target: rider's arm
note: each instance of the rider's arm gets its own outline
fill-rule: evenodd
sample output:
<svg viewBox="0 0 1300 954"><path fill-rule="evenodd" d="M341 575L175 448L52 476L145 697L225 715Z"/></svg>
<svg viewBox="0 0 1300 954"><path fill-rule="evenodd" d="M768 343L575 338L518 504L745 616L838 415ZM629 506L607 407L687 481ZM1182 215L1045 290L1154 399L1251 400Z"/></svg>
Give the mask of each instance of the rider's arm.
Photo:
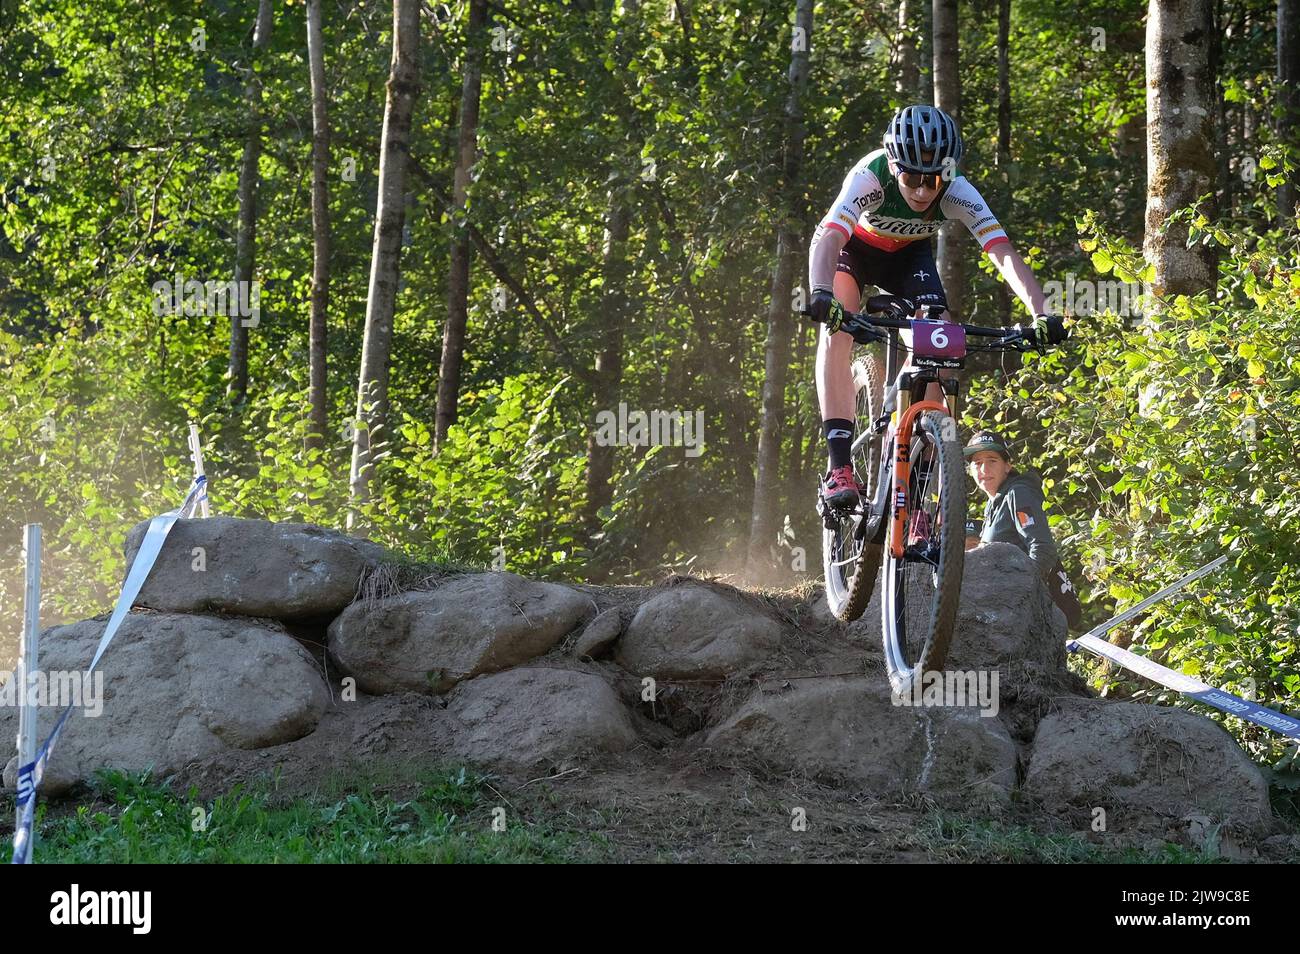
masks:
<svg viewBox="0 0 1300 954"><path fill-rule="evenodd" d="M1012 246L1004 228L1000 224L977 189L964 177L958 177L947 189L942 200L942 209L946 218L963 222L1032 316L1045 312L1045 296L1032 271Z"/></svg>
<svg viewBox="0 0 1300 954"><path fill-rule="evenodd" d="M815 231L809 250L808 269L810 291L833 291L833 281L840 252L848 240L849 235L837 228L829 227L823 223Z"/></svg>
<svg viewBox="0 0 1300 954"><path fill-rule="evenodd" d="M988 249L987 253L1018 298L1023 302L1031 315L1045 314L1046 309L1044 292L1029 266L1016 251L1009 240L1004 239Z"/></svg>
<svg viewBox="0 0 1300 954"><path fill-rule="evenodd" d="M884 198L884 190L877 176L869 169L868 157L864 157L847 175L838 195L816 230L809 249L809 291L832 290L839 254L851 236L861 214L878 209Z"/></svg>

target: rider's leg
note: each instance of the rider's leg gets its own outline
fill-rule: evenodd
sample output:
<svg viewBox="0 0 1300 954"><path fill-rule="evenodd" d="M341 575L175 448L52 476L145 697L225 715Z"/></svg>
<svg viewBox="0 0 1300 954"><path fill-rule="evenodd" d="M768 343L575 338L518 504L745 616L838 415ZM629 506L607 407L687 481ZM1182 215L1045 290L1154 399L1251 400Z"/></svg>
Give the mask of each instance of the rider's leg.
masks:
<svg viewBox="0 0 1300 954"><path fill-rule="evenodd" d="M855 391L853 383L851 365L852 336L845 332L828 333L826 326L821 325L816 367L816 376L819 402L823 420L844 419L853 420L855 413ZM837 272L834 279L834 294L843 307L853 312L858 309L861 296L860 287L848 272Z"/></svg>
<svg viewBox="0 0 1300 954"><path fill-rule="evenodd" d="M852 335L842 331L833 334L823 325L820 331L816 369L818 394L829 457L828 478L823 487L826 500L834 507L852 507L858 504L861 490L851 470L851 448L855 424L856 404L851 365ZM833 291L841 305L852 312L857 310L861 297L860 285L849 271L839 271L835 274Z"/></svg>

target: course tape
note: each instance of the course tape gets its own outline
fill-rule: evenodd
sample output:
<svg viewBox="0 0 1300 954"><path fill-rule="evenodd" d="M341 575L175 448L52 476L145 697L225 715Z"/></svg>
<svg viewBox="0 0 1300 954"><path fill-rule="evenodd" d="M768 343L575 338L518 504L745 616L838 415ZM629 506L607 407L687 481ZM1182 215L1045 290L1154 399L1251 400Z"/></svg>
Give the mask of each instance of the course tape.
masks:
<svg viewBox="0 0 1300 954"><path fill-rule="evenodd" d="M177 519L194 513L199 501L206 498L206 477L200 476L195 478L185 499L179 507L165 514L153 518L129 571L116 604L86 674L88 676L94 671L138 595L160 552L166 538ZM31 859L31 838L37 789L44 775L51 752L74 708L70 704L63 712L33 762L19 768L17 784L17 805L24 813L15 831L12 864L29 863Z"/></svg>
<svg viewBox="0 0 1300 954"><path fill-rule="evenodd" d="M1067 642L1067 649L1071 651L1083 647L1155 682L1233 715L1294 739L1300 740L1300 719L1280 713L1211 686L1092 635L1083 635Z"/></svg>

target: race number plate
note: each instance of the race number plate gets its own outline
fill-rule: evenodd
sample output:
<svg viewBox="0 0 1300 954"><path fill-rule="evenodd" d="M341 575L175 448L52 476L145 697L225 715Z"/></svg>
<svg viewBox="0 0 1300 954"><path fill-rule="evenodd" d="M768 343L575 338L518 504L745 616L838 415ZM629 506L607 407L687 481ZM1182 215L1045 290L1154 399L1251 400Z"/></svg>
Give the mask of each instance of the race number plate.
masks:
<svg viewBox="0 0 1300 954"><path fill-rule="evenodd" d="M912 321L913 349L913 363L919 367L961 368L966 352L965 332L961 325L946 322Z"/></svg>

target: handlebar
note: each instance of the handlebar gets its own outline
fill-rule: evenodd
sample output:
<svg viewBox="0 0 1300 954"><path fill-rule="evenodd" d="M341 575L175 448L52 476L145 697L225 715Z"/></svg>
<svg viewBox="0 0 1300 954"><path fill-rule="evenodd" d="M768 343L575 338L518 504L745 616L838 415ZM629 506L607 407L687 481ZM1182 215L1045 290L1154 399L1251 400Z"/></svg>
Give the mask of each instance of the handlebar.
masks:
<svg viewBox="0 0 1300 954"><path fill-rule="evenodd" d="M913 317L918 308L908 299L891 295L876 295L868 299L861 313L848 313L839 330L848 331L859 344L886 340L887 336L876 328L910 329L914 321L937 320L947 309L941 305L928 305L927 318L919 319ZM1032 332L1019 325L1003 328L993 328L955 322L970 336L998 339L976 350L1014 350L1023 352L1036 348ZM817 321L806 308L802 314L812 320Z"/></svg>

